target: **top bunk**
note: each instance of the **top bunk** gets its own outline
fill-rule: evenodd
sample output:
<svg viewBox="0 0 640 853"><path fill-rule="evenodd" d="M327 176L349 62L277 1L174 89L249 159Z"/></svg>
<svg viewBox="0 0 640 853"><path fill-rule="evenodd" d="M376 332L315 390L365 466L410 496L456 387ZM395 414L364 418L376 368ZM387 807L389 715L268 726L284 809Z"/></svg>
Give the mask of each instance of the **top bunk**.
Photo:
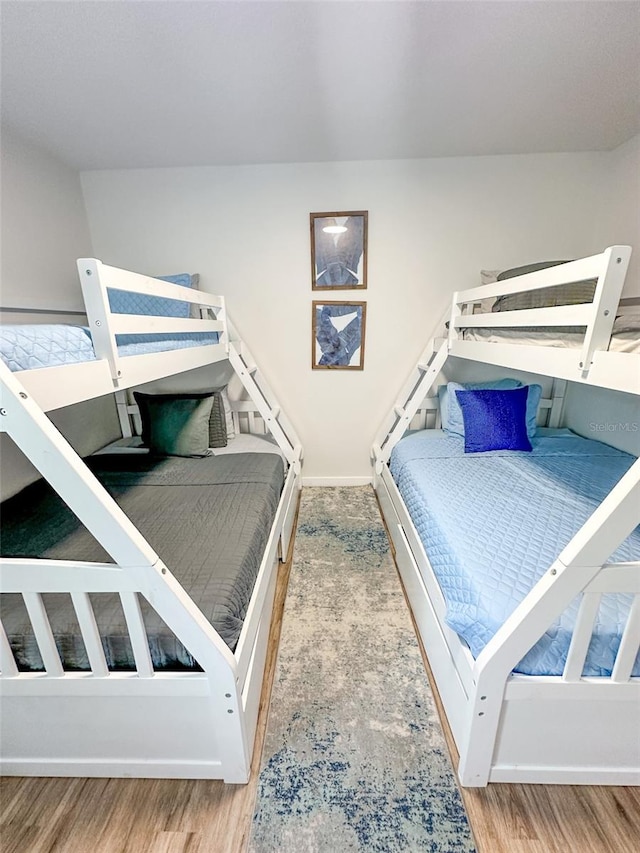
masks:
<svg viewBox="0 0 640 853"><path fill-rule="evenodd" d="M5 375L10 370L44 412L122 390L229 358L229 333L224 298L195 289L195 276L184 275L169 277L172 282L108 266L97 259L78 259L78 266L88 326L33 324L2 327L1 369Z"/></svg>
<svg viewBox="0 0 640 853"><path fill-rule="evenodd" d="M578 260L550 265L538 270L518 275L516 270L503 272L497 282L454 293L449 320L448 336L442 347L449 356L527 371L576 382L640 395L640 305L621 303L621 296L632 248L625 246L611 246L600 254Z"/></svg>

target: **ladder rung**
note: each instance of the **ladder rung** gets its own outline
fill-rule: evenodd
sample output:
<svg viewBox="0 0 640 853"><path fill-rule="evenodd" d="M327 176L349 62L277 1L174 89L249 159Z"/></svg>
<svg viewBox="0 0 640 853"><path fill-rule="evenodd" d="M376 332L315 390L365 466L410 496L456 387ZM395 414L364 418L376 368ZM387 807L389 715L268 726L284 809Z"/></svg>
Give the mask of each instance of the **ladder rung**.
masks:
<svg viewBox="0 0 640 853"><path fill-rule="evenodd" d="M417 366L420 371L426 372L429 368L430 364L426 362L422 362L417 364Z"/></svg>
<svg viewBox="0 0 640 853"><path fill-rule="evenodd" d="M393 408L395 413L398 417L403 417L405 414L405 409L403 406L397 405Z"/></svg>
<svg viewBox="0 0 640 853"><path fill-rule="evenodd" d="M281 410L279 407L275 407L271 409L270 413L270 417L277 420Z"/></svg>
<svg viewBox="0 0 640 853"><path fill-rule="evenodd" d="M257 372L258 368L257 365L253 364L254 365L247 365L246 369L249 374L252 375L256 372Z"/></svg>

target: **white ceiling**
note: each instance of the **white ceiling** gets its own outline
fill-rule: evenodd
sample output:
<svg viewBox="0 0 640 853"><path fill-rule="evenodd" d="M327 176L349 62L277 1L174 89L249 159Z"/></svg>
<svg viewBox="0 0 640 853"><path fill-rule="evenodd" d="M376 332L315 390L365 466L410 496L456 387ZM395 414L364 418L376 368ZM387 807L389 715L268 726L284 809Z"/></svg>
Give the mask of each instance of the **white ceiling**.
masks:
<svg viewBox="0 0 640 853"><path fill-rule="evenodd" d="M78 2L41 2L2 0L2 114L7 124L78 169L400 158L612 149L640 131L640 3L566 0L378 2L300 1L224 2L181 0L82 0Z"/></svg>

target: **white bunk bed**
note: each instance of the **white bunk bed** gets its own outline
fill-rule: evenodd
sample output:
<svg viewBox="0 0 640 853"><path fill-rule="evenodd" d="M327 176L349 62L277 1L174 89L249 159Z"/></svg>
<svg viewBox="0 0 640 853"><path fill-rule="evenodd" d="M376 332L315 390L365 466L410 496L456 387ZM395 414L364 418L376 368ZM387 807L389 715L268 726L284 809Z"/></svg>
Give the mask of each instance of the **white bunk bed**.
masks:
<svg viewBox="0 0 640 853"><path fill-rule="evenodd" d="M2 772L14 775L209 778L241 783L248 781L279 560L287 557L300 487L301 446L256 366L248 363L227 318L223 298L112 267L93 259L80 259L78 265L95 356L77 363L12 372L0 361L0 425L113 560L105 563L64 560L1 558L0 589L23 597L45 671L20 672L3 627L0 631ZM131 408L125 400L127 388L226 359L230 362L251 400L235 403L235 425L247 432L270 433L287 464L288 471L235 650L231 651L157 554L44 413L80 401L115 393L124 436L131 436ZM119 594L135 662L134 672L109 670L89 594L106 592ZM90 665L89 672L68 671L62 665L42 596L47 593L63 593L71 598ZM201 671L159 671L154 668L139 599L144 598L201 667ZM200 307L200 319L112 313L107 290L160 297ZM115 335L166 335L205 334L207 342L161 352L123 356Z"/></svg>
<svg viewBox="0 0 640 853"><path fill-rule="evenodd" d="M640 395L640 355L608 349L631 249L615 245L599 255L491 285L454 293L447 338L432 340L409 378L373 447L374 484L396 553L399 570L460 757L458 772L462 786L484 786L489 782L640 785L640 678L631 675L640 646L640 561L610 562L611 556L640 522L640 460L636 460L582 525L475 658L468 645L447 623L448 604L417 528L388 466L393 451L409 429L440 428L437 388L451 363L448 358L493 365L553 379L552 393L541 401L538 423L553 428L561 426L566 380ZM601 597L610 593L629 595L632 600L610 676L583 676ZM597 279L594 299L587 304L495 313L472 313L479 300L582 280ZM566 659L560 675L528 675L513 671L576 597L581 598ZM535 334L528 333L528 346L507 339L499 342L466 339L463 331L472 328L550 327L560 325L583 326L580 349L549 346L544 334L534 346Z"/></svg>

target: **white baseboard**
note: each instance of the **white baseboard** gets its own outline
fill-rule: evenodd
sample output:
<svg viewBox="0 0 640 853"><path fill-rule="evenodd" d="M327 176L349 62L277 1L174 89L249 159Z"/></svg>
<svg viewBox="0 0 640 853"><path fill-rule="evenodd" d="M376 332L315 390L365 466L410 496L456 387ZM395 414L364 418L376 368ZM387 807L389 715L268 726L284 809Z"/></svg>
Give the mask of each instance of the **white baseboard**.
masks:
<svg viewBox="0 0 640 853"><path fill-rule="evenodd" d="M352 476L350 477L302 477L302 485L309 487L345 487L369 485L372 483L372 476L364 476L356 477Z"/></svg>

